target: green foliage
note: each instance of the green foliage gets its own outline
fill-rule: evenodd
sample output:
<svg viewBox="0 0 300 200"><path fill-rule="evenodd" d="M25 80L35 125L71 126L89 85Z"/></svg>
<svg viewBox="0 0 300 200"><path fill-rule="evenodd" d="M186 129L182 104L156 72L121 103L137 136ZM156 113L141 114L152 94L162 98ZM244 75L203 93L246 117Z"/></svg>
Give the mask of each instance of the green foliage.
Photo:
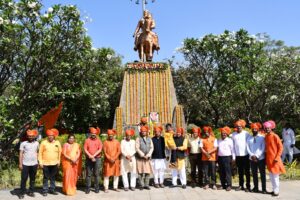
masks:
<svg viewBox="0 0 300 200"><path fill-rule="evenodd" d="M300 178L300 174L299 163L298 164L297 160L295 160L291 163L287 163L285 164L286 174L283 174L283 178L289 180L293 180L298 179Z"/></svg>
<svg viewBox="0 0 300 200"><path fill-rule="evenodd" d="M64 106L56 127L67 129L71 132L85 132L92 125L98 125L105 129L112 126L114 109L118 104L121 89L123 69L121 65L121 57L109 48L92 49L91 39L87 36L83 20L77 7L72 5L54 5L46 11L40 0L22 0L18 1L4 0L0 2L0 121L0 139L1 149L7 150L17 134L22 133L22 126L28 122L35 129L37 120L48 111L63 101Z"/></svg>
<svg viewBox="0 0 300 200"><path fill-rule="evenodd" d="M238 119L245 119L249 122L261 121L271 119L280 122L284 120L290 121L294 126L298 127L300 115L299 109L300 93L299 87L300 79L300 55L299 47L286 47L282 41L272 41L268 36L260 34L255 36L249 35L247 31L242 29L237 32L232 32L226 31L219 35L209 34L200 39L192 38L185 39L183 46L180 50L183 54L187 62L174 71L174 81L179 102L184 106L186 119L187 123L195 123L200 126L203 122L219 127L225 125L232 126L234 121Z"/></svg>

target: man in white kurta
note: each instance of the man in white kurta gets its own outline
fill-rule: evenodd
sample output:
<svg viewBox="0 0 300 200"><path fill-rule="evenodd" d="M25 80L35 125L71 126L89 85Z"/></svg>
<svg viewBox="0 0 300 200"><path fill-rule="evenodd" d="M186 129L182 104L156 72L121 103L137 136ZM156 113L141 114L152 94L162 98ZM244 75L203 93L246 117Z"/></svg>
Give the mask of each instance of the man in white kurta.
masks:
<svg viewBox="0 0 300 200"><path fill-rule="evenodd" d="M131 130L126 130L126 137L125 139L121 141L121 152L122 156L121 161L121 171L124 188L125 192L129 190L129 186L131 190L134 191L136 186L136 180L137 176L136 165L135 153L136 153L135 141L130 138L135 134L134 130L129 129ZM128 173L130 173L130 185L129 185L128 178Z"/></svg>
<svg viewBox="0 0 300 200"><path fill-rule="evenodd" d="M288 163L291 163L293 160L293 149L295 145L295 134L289 123L286 123L285 127L283 128L282 135L284 150L282 156L282 161L284 162L286 158L287 154L288 156Z"/></svg>

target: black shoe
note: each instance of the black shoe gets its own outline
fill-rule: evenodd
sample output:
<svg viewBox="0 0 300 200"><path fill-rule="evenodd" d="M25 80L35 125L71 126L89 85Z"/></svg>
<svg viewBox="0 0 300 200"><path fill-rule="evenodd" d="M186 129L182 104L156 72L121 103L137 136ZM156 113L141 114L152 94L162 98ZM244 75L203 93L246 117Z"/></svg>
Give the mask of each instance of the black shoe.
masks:
<svg viewBox="0 0 300 200"><path fill-rule="evenodd" d="M139 189L142 190L145 188L142 186L140 186Z"/></svg>
<svg viewBox="0 0 300 200"><path fill-rule="evenodd" d="M99 193L99 189L95 189L95 193Z"/></svg>
<svg viewBox="0 0 300 200"><path fill-rule="evenodd" d="M275 197L279 196L279 193L274 193L273 191L272 196Z"/></svg>
<svg viewBox="0 0 300 200"><path fill-rule="evenodd" d="M31 197L35 197L35 194L33 192L29 192L27 195Z"/></svg>
<svg viewBox="0 0 300 200"><path fill-rule="evenodd" d="M149 190L150 190L150 187L149 186L145 186L144 189Z"/></svg>
<svg viewBox="0 0 300 200"><path fill-rule="evenodd" d="M58 193L56 191L52 190L50 190L49 193L53 195L58 195Z"/></svg>
<svg viewBox="0 0 300 200"><path fill-rule="evenodd" d="M195 182L194 184L193 182L191 185L192 188L195 188L196 186Z"/></svg>
<svg viewBox="0 0 300 200"><path fill-rule="evenodd" d="M246 191L244 192L251 192L251 189L247 188L243 189Z"/></svg>
<svg viewBox="0 0 300 200"><path fill-rule="evenodd" d="M262 194L267 194L269 193L265 190L262 190Z"/></svg>
<svg viewBox="0 0 300 200"><path fill-rule="evenodd" d="M90 189L86 189L85 192L85 194L89 194L90 193Z"/></svg>
<svg viewBox="0 0 300 200"><path fill-rule="evenodd" d="M18 197L19 199L23 199L24 198L24 194L22 193L23 194L19 194Z"/></svg>
<svg viewBox="0 0 300 200"><path fill-rule="evenodd" d="M186 189L186 185L182 185L182 188L185 189Z"/></svg>
<svg viewBox="0 0 300 200"><path fill-rule="evenodd" d="M252 191L254 193L259 193L259 190L257 188L253 188Z"/></svg>
<svg viewBox="0 0 300 200"><path fill-rule="evenodd" d="M168 187L173 188L177 187L177 185L171 185Z"/></svg>
<svg viewBox="0 0 300 200"><path fill-rule="evenodd" d="M135 191L135 188L133 187L130 188L131 191Z"/></svg>
<svg viewBox="0 0 300 200"><path fill-rule="evenodd" d="M45 196L43 197L47 196L47 191L43 191L42 194L42 196Z"/></svg>

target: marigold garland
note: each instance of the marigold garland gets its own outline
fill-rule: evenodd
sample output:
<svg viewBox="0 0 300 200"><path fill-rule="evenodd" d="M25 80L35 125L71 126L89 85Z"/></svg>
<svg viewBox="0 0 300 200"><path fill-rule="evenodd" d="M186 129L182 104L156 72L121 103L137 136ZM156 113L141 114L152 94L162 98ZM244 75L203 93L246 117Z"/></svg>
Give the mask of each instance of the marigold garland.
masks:
<svg viewBox="0 0 300 200"><path fill-rule="evenodd" d="M122 108L121 107L117 107L116 110L116 127L117 133L118 135L122 135L123 125L122 110Z"/></svg>

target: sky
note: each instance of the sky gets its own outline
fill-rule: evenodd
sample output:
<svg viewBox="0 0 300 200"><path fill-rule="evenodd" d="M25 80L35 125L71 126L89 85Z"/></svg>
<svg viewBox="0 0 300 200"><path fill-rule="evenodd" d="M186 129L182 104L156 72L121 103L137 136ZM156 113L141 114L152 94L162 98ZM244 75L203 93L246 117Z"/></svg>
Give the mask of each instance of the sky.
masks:
<svg viewBox="0 0 300 200"><path fill-rule="evenodd" d="M154 61L165 61L175 55L175 61L181 62L183 59L180 53L176 53L175 49L181 46L184 39L192 37L198 38L210 33L215 34L221 34L225 30L236 31L242 28L246 30L251 34L266 33L273 39L282 40L289 46L300 46L300 0L172 0L155 0L155 3L150 0L146 7L152 14L157 26L154 31L158 34L161 49L158 53L154 55ZM117 54L123 56L123 63L130 62L138 59L138 54L133 50L134 40L132 36L139 20L142 16L142 4L136 5L134 0L43 0L46 9L54 4L66 4L77 5L83 17L87 17L91 19L85 26L88 30L87 33L92 39L93 47L98 48L105 47L109 47L115 50Z"/></svg>

